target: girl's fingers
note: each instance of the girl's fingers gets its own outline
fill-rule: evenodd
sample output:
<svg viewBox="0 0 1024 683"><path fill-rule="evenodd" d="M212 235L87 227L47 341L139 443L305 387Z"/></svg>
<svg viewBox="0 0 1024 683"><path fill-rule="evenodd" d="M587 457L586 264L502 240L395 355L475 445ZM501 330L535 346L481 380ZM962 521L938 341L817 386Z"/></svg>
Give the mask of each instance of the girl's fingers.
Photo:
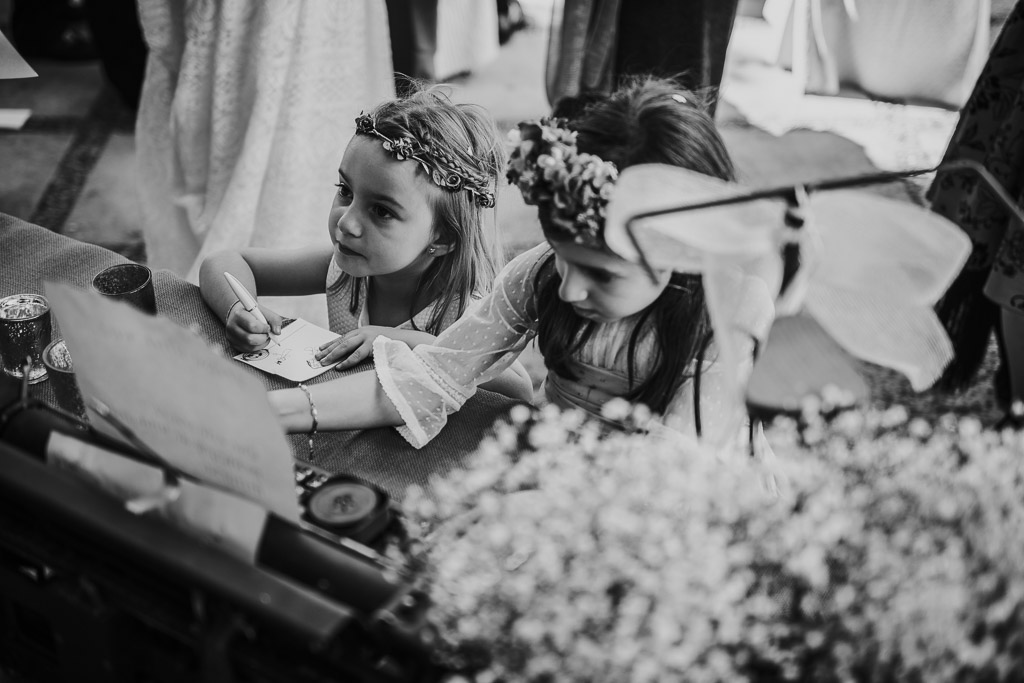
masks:
<svg viewBox="0 0 1024 683"><path fill-rule="evenodd" d="M352 337L346 336L326 343L320 346L320 350L316 355L316 359L322 362L330 362L344 357L358 347L361 342L361 338L358 334Z"/></svg>
<svg viewBox="0 0 1024 683"><path fill-rule="evenodd" d="M270 330L270 326L259 321L250 313L244 312L239 315L235 319L238 326L244 334L255 335L264 335L268 334Z"/></svg>
<svg viewBox="0 0 1024 683"><path fill-rule="evenodd" d="M323 351L334 348L340 344L345 343L347 337L340 337L321 344L318 349L319 351Z"/></svg>
<svg viewBox="0 0 1024 683"><path fill-rule="evenodd" d="M249 352L257 350L266 346L269 342L269 337L265 334L251 334L239 329L238 330L232 329L226 335L231 346L243 352Z"/></svg>
<svg viewBox="0 0 1024 683"><path fill-rule="evenodd" d="M282 326L283 317L279 314L271 309L261 306L260 308L267 320L274 334L281 334Z"/></svg>
<svg viewBox="0 0 1024 683"><path fill-rule="evenodd" d="M323 365L328 365L344 358L348 352L344 345L339 344L334 348L329 351L318 354L316 359Z"/></svg>
<svg viewBox="0 0 1024 683"><path fill-rule="evenodd" d="M354 366L365 360L369 356L370 350L370 346L367 344L362 344L350 353L347 358L346 358L334 366L336 370L344 370Z"/></svg>

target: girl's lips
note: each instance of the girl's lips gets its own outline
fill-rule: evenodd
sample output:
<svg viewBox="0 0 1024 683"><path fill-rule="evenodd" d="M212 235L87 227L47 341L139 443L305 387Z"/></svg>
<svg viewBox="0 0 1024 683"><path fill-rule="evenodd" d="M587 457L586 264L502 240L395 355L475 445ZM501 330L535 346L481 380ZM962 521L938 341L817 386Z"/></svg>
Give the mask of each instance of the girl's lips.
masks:
<svg viewBox="0 0 1024 683"><path fill-rule="evenodd" d="M341 254L345 256L356 257L362 256L360 253L346 247L338 243L338 249Z"/></svg>
<svg viewBox="0 0 1024 683"><path fill-rule="evenodd" d="M589 319L593 319L597 317L596 313L594 311L576 306L572 306L576 314Z"/></svg>

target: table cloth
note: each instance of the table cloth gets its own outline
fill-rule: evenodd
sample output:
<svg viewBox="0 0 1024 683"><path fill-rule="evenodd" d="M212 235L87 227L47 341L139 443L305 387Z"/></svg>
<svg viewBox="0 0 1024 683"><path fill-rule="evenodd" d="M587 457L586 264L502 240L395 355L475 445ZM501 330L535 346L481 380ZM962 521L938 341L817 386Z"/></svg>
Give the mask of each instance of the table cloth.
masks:
<svg viewBox="0 0 1024 683"><path fill-rule="evenodd" d="M361 477L384 488L398 500L411 483L428 488L430 474L441 474L464 463L496 420L504 416L516 402L498 394L481 390L457 413L452 415L447 428L424 448L415 450L392 428L339 432L320 432L314 438L315 452L313 461L308 460L308 441L304 434L289 437L293 457L331 473L345 473ZM49 281L65 282L87 288L94 274L111 265L128 261L124 257L99 246L86 244L0 212L0 297L21 292L44 293L44 283ZM153 277L159 314L194 330L209 343L233 354L224 337L222 322L203 303L198 288L168 270L156 270ZM260 372L242 363L236 363L240 369L255 374L267 390L295 386L286 380ZM48 381L31 386L31 396L50 402L55 399ZM326 382L339 375L332 371L312 380L308 384ZM352 371L372 370L369 362ZM59 320L55 320L55 335L59 335Z"/></svg>

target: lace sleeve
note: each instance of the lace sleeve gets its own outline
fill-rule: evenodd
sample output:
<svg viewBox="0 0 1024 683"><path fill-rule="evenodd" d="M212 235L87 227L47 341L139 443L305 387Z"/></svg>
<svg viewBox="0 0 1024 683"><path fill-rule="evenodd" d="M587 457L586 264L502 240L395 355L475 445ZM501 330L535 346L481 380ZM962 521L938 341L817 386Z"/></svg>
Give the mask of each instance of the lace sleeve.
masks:
<svg viewBox="0 0 1024 683"><path fill-rule="evenodd" d="M431 440L447 422L447 415L458 410L475 392L476 386L498 376L515 361L536 332L536 307L534 297L534 283L537 270L551 252L547 245L539 245L511 261L499 275L490 294L472 303L460 319L449 327L430 345L419 345L414 349L384 337L378 337L374 344L374 361L379 381L405 423L398 431L415 447L421 447Z"/></svg>

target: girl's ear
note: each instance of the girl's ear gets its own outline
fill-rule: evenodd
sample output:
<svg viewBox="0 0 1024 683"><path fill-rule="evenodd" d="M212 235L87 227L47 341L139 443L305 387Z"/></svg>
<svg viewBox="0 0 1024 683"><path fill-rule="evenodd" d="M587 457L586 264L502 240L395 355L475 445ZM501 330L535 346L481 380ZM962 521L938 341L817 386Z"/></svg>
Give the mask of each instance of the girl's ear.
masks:
<svg viewBox="0 0 1024 683"><path fill-rule="evenodd" d="M433 256L442 256L451 252L454 247L450 244L438 241L430 243L428 249L428 253Z"/></svg>

